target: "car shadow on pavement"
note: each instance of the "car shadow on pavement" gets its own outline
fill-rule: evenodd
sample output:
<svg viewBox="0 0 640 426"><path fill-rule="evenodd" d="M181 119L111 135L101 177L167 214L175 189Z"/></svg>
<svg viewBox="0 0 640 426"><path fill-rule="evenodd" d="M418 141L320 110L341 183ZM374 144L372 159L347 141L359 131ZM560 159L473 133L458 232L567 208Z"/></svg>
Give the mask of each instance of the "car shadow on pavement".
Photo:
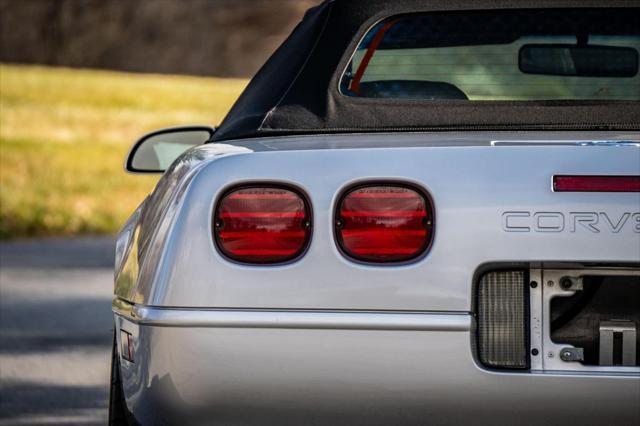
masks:
<svg viewBox="0 0 640 426"><path fill-rule="evenodd" d="M108 389L102 386L80 386L22 382L10 382L2 385L2 392L3 396L0 402L0 424L32 424L36 423L47 424L105 424L107 419Z"/></svg>
<svg viewBox="0 0 640 426"><path fill-rule="evenodd" d="M102 298L98 297L89 298L83 297L75 297L68 300L61 299L29 301L15 301L9 304L2 303L0 313L0 354L19 354L87 349L103 350L108 351L112 345L113 327L111 313L110 298L106 297Z"/></svg>
<svg viewBox="0 0 640 426"><path fill-rule="evenodd" d="M114 241L110 238L26 240L0 243L0 426L12 424L106 424L107 416L113 327L112 308Z"/></svg>

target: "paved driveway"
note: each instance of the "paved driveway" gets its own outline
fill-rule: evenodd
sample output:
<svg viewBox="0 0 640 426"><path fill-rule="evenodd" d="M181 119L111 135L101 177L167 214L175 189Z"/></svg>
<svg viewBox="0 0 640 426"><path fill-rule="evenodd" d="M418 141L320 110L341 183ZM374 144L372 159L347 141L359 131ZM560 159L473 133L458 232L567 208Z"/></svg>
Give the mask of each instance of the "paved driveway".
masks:
<svg viewBox="0 0 640 426"><path fill-rule="evenodd" d="M0 243L0 425L21 424L105 424L107 419L109 368L112 333L110 306L112 288L113 240L101 238L73 240L43 240Z"/></svg>

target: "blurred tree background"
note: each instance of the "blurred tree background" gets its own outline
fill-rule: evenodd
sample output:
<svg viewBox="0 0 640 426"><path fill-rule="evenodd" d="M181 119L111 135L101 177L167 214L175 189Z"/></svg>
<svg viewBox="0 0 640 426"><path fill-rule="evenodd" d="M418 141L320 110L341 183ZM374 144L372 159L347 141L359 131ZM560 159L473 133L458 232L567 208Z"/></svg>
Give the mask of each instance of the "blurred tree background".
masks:
<svg viewBox="0 0 640 426"><path fill-rule="evenodd" d="M287 0L0 0L0 170L0 238L94 234L114 234L155 184L157 176L130 176L123 171L124 156L135 139L144 133L162 127L186 124L218 124L246 85L247 81L291 31L306 9L319 1Z"/></svg>
<svg viewBox="0 0 640 426"><path fill-rule="evenodd" d="M306 10L320 0L0 0L0 61L7 62L88 68L99 68L127 71L230 77L251 77L290 32Z"/></svg>

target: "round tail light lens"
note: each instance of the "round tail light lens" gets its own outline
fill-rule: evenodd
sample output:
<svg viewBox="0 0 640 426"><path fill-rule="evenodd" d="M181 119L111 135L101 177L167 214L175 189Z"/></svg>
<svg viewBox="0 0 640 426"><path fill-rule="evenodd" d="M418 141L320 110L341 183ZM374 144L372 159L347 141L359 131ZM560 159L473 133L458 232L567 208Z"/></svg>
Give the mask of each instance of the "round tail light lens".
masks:
<svg viewBox="0 0 640 426"><path fill-rule="evenodd" d="M347 192L342 198L338 206L336 217L336 234L339 246L347 256L357 260L369 262L400 262L413 259L424 253L429 246L432 238L433 220L431 205L425 196L412 188L399 185L390 184L359 187Z"/></svg>
<svg viewBox="0 0 640 426"><path fill-rule="evenodd" d="M311 234L310 210L306 201L297 191L276 187L255 186L236 189L229 192L219 201L214 218L214 231L217 244L222 253L232 260L245 263L268 264L285 262L296 258L301 255L306 248Z"/></svg>

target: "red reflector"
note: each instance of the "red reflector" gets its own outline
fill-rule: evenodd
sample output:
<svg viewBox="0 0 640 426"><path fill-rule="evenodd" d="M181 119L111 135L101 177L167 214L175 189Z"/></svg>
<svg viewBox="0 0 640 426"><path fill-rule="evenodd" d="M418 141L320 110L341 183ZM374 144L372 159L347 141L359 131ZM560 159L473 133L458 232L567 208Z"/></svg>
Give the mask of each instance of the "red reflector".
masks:
<svg viewBox="0 0 640 426"><path fill-rule="evenodd" d="M269 264L284 262L296 258L305 250L311 234L310 213L304 198L293 190L275 187L256 187L239 188L228 193L219 201L214 218L214 233L217 244L222 253L230 259L245 263Z"/></svg>
<svg viewBox="0 0 640 426"><path fill-rule="evenodd" d="M120 330L121 342L121 357L127 361L134 362L134 357L133 353L134 347L132 335L124 330Z"/></svg>
<svg viewBox="0 0 640 426"><path fill-rule="evenodd" d="M553 187L555 192L640 192L640 176L553 176Z"/></svg>
<svg viewBox="0 0 640 426"><path fill-rule="evenodd" d="M433 221L430 204L424 195L413 189L402 186L389 184L360 187L352 190L344 196L338 206L336 217L336 234L339 245L346 255L358 260L373 262L396 262L410 260L422 254L428 247L432 237Z"/></svg>

